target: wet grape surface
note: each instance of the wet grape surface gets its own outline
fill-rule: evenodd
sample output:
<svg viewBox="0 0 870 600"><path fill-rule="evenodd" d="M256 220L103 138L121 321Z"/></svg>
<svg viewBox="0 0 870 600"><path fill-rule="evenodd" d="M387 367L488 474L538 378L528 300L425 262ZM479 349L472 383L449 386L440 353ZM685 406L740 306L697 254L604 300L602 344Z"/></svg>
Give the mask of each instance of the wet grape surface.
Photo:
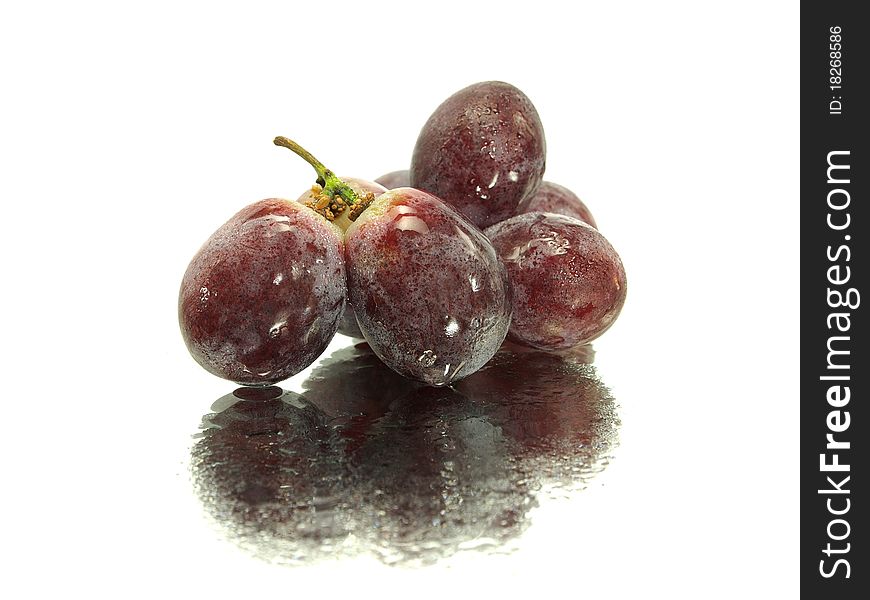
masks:
<svg viewBox="0 0 870 600"><path fill-rule="evenodd" d="M612 325L621 311L627 292L626 274L620 258L608 241L594 228L575 218L549 213L524 213L488 228L485 232L494 245L510 276L514 310L509 334L510 340L544 350L562 350L594 340Z"/></svg>
<svg viewBox="0 0 870 600"><path fill-rule="evenodd" d="M375 179L375 182L389 189L393 189L401 187L410 187L410 171L407 169L389 172Z"/></svg>
<svg viewBox="0 0 870 600"><path fill-rule="evenodd" d="M582 200L568 188L545 180L538 189L536 193L523 200L518 206L517 214L535 212L546 212L564 215L576 218L596 228L597 225L591 212Z"/></svg>
<svg viewBox="0 0 870 600"><path fill-rule="evenodd" d="M529 512L549 490L578 490L606 466L616 442L619 422L615 402L590 365L539 352L499 352L488 365L453 388L430 388L403 378L385 367L365 344L340 350L320 363L303 385L302 395L276 388L242 389L215 402L212 413L205 416L191 456L192 477L200 500L221 531L235 543L264 560L287 564L365 554L389 564L424 565L463 551L510 551L513 542L530 524Z"/></svg>
<svg viewBox="0 0 870 600"><path fill-rule="evenodd" d="M510 321L509 285L506 272L489 240L454 209L427 193L411 188L399 188L382 194L347 231L345 244L349 299L356 312L357 320L364 337L386 364L401 374L436 386L451 384L481 367L494 355L504 340Z"/></svg>
<svg viewBox="0 0 870 600"><path fill-rule="evenodd" d="M344 309L346 290L342 235L339 230L308 208L286 200L269 199L257 202L241 210L210 237L192 260L183 278L179 295L179 322L183 337L192 356L209 372L238 383L261 384L281 381L299 372L318 358L334 336Z"/></svg>
<svg viewBox="0 0 870 600"><path fill-rule="evenodd" d="M545 168L546 145L542 123L534 106L523 92L508 83L491 81L473 84L453 94L435 110L421 129L413 152L410 173L410 186L429 192L454 206L481 229L512 216L522 200L536 191L541 182Z"/></svg>

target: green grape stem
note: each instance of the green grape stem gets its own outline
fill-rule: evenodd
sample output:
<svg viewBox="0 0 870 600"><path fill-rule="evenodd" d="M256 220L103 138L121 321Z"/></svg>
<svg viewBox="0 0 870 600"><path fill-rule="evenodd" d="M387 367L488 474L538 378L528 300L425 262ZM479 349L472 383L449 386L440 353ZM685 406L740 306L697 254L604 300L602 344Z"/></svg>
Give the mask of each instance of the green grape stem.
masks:
<svg viewBox="0 0 870 600"><path fill-rule="evenodd" d="M362 201L350 187L327 168L309 152L292 140L282 136L277 136L273 142L276 146L287 148L302 158L315 169L318 177L316 183L322 187L322 193L332 200L336 195L343 199L348 206L352 206Z"/></svg>

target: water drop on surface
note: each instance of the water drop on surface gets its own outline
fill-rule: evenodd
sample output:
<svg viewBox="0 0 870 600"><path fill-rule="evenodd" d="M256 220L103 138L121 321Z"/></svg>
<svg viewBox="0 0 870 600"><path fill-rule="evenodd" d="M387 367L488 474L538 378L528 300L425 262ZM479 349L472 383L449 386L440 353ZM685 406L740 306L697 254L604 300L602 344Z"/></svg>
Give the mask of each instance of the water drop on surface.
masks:
<svg viewBox="0 0 870 600"><path fill-rule="evenodd" d="M448 337L452 337L456 335L460 330L460 326L457 320L453 317L449 317L447 325L445 327L445 333Z"/></svg>
<svg viewBox="0 0 870 600"><path fill-rule="evenodd" d="M437 359L437 355L431 350L426 350L417 359L419 363L425 367L430 367L434 365Z"/></svg>
<svg viewBox="0 0 870 600"><path fill-rule="evenodd" d="M402 218L398 218L395 222L396 229L403 231L413 231L421 234L425 234L429 232L428 224L422 219L413 215L403 215Z"/></svg>

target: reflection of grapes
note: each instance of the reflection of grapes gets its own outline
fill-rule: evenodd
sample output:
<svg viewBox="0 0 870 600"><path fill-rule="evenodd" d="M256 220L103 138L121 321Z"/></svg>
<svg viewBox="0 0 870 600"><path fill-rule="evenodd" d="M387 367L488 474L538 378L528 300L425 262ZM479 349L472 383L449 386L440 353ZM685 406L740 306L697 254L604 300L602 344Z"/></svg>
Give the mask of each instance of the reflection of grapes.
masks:
<svg viewBox="0 0 870 600"><path fill-rule="evenodd" d="M213 234L194 257L183 278L179 298L179 320L183 337L193 356L208 372L242 384L262 384L281 381L305 368L321 354L335 333L344 308L345 274L341 231L309 209L294 202L272 199L260 201L244 208Z"/></svg>
<svg viewBox="0 0 870 600"><path fill-rule="evenodd" d="M609 392L597 379L593 368L539 352L500 352L482 369L453 388L427 388L394 374L361 345L337 352L322 362L303 386L305 397L275 388L237 391L232 398L218 400L213 409L221 412L203 418L203 431L191 454L193 479L205 507L239 544L270 561L294 562L369 552L386 563L430 563L466 547L498 549L522 532L543 488L577 489L603 468L616 439L617 415Z"/></svg>
<svg viewBox="0 0 870 600"><path fill-rule="evenodd" d="M401 187L410 187L410 171L407 169L390 172L379 177L374 181L388 189L393 189Z"/></svg>
<svg viewBox="0 0 870 600"><path fill-rule="evenodd" d="M331 418L333 424L341 424L343 436L351 438L359 438L372 421L383 416L394 402L420 388L423 384L403 377L385 366L365 342L337 351L319 363L302 385L305 398Z"/></svg>
<svg viewBox="0 0 870 600"><path fill-rule="evenodd" d="M300 544L316 547L327 540L340 539L348 533L346 525L332 518L330 510L339 505L345 492L344 467L334 458L341 455L343 442L327 424L327 417L296 394L284 392L282 396L238 401L218 413L204 416L202 439L193 447L191 463L196 487L207 509L224 525L234 529L234 534L242 540L264 544L290 536ZM290 552L282 558L292 561L307 557L307 553Z"/></svg>
<svg viewBox="0 0 870 600"><path fill-rule="evenodd" d="M595 351L592 344L584 344L561 350L547 350L548 354L559 357L564 360L576 364L590 364L594 363ZM540 350L521 344L513 342L508 337L505 341L500 349L500 353L510 352L513 353L540 353Z"/></svg>
<svg viewBox="0 0 870 600"><path fill-rule="evenodd" d="M587 343L599 336L612 325L619 314L626 296L626 278L621 260L607 240L594 228L574 218L547 213L525 213L492 226L486 232L508 270L511 280L514 310L509 337L514 341L545 350L560 350Z"/></svg>
<svg viewBox="0 0 870 600"><path fill-rule="evenodd" d="M431 193L453 205L480 228L513 216L520 201L537 191L544 172L546 147L543 128L537 112L529 99L514 86L501 82L481 82L460 90L443 102L429 118L420 133L413 152L410 176L411 186Z"/></svg>
<svg viewBox="0 0 870 600"><path fill-rule="evenodd" d="M527 456L537 460L539 449L567 451L574 458L586 452L594 455L601 449L589 449L590 443L611 440L615 431L615 417L609 394L597 378L593 367L541 351L517 352L501 351L483 368L458 384L456 389L467 397L484 403L488 408L487 413L495 417L505 435L513 441L512 447L515 456Z"/></svg>
<svg viewBox="0 0 870 600"><path fill-rule="evenodd" d="M576 218L592 226L598 228L588 207L570 190L553 182L544 181L535 194L528 197L519 204L517 214L533 212L546 212L564 215Z"/></svg>
<svg viewBox="0 0 870 600"><path fill-rule="evenodd" d="M410 188L400 188L385 193L375 200L347 232L348 294L362 332L376 354L389 366L401 374L435 386L449 384L477 370L493 356L504 339L510 320L509 286L505 271L487 238L453 209L429 194Z"/></svg>

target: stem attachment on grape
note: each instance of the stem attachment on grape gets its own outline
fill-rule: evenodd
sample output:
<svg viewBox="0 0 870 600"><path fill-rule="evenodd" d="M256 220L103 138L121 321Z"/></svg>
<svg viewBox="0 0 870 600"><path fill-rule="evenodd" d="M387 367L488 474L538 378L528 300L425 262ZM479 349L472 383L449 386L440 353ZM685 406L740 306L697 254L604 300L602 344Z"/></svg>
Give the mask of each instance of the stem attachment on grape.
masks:
<svg viewBox="0 0 870 600"><path fill-rule="evenodd" d="M352 222L363 211L374 198L374 194L369 193L362 197L356 194L353 189L334 174L331 170L327 168L309 152L292 140L282 136L278 136L272 141L277 146L287 148L302 158L314 168L317 174L316 186L311 189L315 200L305 204L332 222L348 207L352 207L348 216Z"/></svg>

